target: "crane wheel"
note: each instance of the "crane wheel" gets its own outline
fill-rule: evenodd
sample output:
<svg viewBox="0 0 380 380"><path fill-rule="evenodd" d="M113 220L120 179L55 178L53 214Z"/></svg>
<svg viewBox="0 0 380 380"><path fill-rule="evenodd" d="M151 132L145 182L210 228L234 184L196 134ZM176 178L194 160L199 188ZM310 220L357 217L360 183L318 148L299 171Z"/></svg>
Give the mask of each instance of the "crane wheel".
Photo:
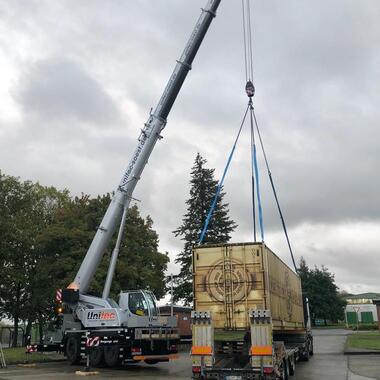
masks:
<svg viewBox="0 0 380 380"><path fill-rule="evenodd" d="M72 366L73 365L77 364L81 361L80 348L80 338L74 334L69 334L71 335L67 338L65 350L65 355Z"/></svg>
<svg viewBox="0 0 380 380"><path fill-rule="evenodd" d="M109 346L105 346L104 349L104 356L105 362L108 367L114 367L119 365L121 361L119 357L120 350L119 346L115 345L111 345Z"/></svg>
<svg viewBox="0 0 380 380"><path fill-rule="evenodd" d="M92 349L90 353L90 365L94 367L100 367L104 365L104 352L103 347L96 347Z"/></svg>

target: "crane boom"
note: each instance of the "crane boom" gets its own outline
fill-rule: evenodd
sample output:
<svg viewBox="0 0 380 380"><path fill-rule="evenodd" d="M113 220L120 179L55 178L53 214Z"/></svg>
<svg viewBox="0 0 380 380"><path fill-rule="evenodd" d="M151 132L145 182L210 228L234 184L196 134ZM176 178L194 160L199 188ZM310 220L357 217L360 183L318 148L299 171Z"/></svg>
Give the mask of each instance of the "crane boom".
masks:
<svg viewBox="0 0 380 380"><path fill-rule="evenodd" d="M165 126L167 117L172 107L186 77L191 67L192 62L215 15L221 0L208 0L206 7L203 9L201 15L196 24L184 50L181 57L178 61L162 95L153 113L151 113L140 134L137 147L133 154L125 172L106 212L74 280L70 287L78 289L81 294L87 293L86 292L99 264L120 220L124 207L129 207L133 192L151 153L157 141L160 137L160 133Z"/></svg>

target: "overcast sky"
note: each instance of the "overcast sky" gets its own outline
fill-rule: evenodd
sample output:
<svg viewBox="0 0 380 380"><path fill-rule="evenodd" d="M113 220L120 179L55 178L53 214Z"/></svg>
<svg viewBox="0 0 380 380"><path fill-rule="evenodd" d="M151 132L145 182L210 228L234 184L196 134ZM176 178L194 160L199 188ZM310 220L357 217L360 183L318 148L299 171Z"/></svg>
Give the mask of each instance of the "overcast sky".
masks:
<svg viewBox="0 0 380 380"><path fill-rule="evenodd" d="M303 255L310 266L324 264L334 273L339 288L352 292L380 291L380 180L379 176L380 112L380 2L376 0L253 0L255 109L297 260ZM88 193L95 196L115 189L136 145L136 140L151 107L155 106L206 0L62 0L0 0L0 168L4 173L70 190L72 194ZM171 233L181 222L189 189L189 172L197 152L201 153L220 179L246 105L240 0L222 0L217 17L213 22L169 117L163 140L158 143L135 191L143 215L151 215L160 238L160 249L170 253L169 272L179 272L173 260L183 244ZM249 133L246 127L224 185L232 216L239 226L233 236L233 242L252 241L250 180ZM289 264L290 258L264 168L261 175L266 243Z"/></svg>

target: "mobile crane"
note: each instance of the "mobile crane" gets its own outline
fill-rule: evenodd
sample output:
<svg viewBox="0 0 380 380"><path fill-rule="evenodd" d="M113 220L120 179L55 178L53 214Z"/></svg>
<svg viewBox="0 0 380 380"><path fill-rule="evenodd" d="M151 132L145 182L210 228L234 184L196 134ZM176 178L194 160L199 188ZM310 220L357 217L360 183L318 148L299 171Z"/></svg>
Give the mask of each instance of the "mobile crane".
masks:
<svg viewBox="0 0 380 380"><path fill-rule="evenodd" d="M118 303L109 298L109 294L125 223L128 208L132 198L133 192L154 147L166 124L168 116L206 33L216 13L221 0L208 0L197 22L182 54L178 61L155 110L151 113L140 134L137 147L133 154L100 225L73 282L67 288L62 290L62 339L59 343L60 350L64 352L68 360L73 364L77 363L84 357L86 350L90 350L91 365L97 366L104 362L111 367L123 361L143 361L152 364L162 361L169 361L177 352L176 343L178 338L176 317L160 317L153 292L143 290L121 291ZM120 224L116 244L112 254L102 297L96 297L86 293L119 222Z"/></svg>

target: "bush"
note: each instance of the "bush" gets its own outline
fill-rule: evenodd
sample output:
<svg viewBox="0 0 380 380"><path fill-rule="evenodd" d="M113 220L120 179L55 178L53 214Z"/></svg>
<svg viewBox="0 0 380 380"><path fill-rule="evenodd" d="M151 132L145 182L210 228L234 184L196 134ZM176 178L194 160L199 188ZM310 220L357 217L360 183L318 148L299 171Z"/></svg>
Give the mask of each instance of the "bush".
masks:
<svg viewBox="0 0 380 380"><path fill-rule="evenodd" d="M376 330L379 328L377 323L359 323L359 326L355 325L349 325L349 328L356 331L357 330L369 331L370 330Z"/></svg>

